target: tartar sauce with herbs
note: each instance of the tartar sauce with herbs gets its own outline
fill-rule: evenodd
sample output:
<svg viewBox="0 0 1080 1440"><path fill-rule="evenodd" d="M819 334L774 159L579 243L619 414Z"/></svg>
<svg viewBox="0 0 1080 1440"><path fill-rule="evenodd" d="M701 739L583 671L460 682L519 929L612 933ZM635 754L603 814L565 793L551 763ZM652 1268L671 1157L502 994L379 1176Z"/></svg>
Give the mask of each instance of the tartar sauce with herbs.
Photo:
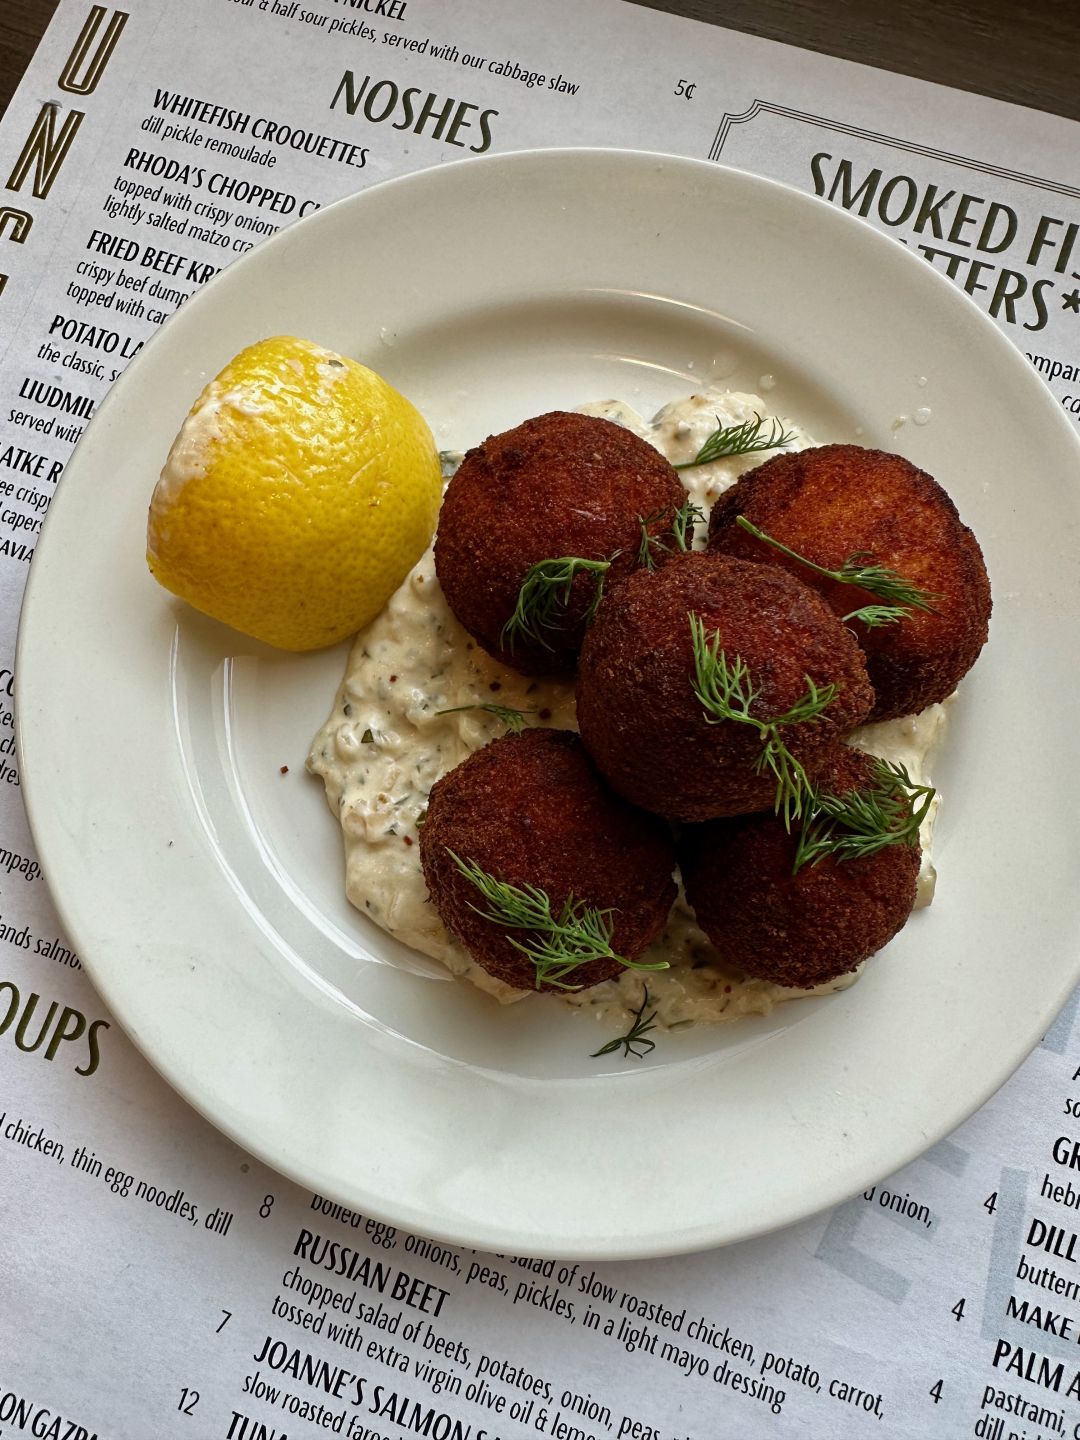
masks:
<svg viewBox="0 0 1080 1440"><path fill-rule="evenodd" d="M363 914L404 943L437 960L504 1003L528 997L488 975L448 933L428 898L419 857L419 834L432 785L467 756L507 730L490 705L522 711L526 724L576 729L573 683L523 677L489 657L454 619L436 579L433 550L429 548L380 615L355 641L330 716L312 743L307 766L325 782L328 803L343 827L347 897ZM721 1021L771 1011L777 1003L808 994L748 977L723 961L697 926L681 892L664 933L644 958L669 960L670 969L648 974L649 1001L662 1025ZM760 397L732 392L705 391L665 406L650 422L616 399L580 407L582 412L615 421L651 443L674 463L693 459L715 428L773 416ZM945 728L948 701L916 716L864 727L851 737L855 746L905 765L916 784L930 783L928 761ZM626 1024L642 999L641 973L627 971L622 977L559 999L592 1011L605 1026ZM726 458L678 473L692 499L707 516L715 499L743 473L776 451ZM939 801L935 801L922 829L923 860L917 905L929 904L935 883L929 845ZM815 442L785 418L790 450L806 449ZM813 994L844 989L857 977L851 973L818 988ZM697 549L705 545L705 525L698 527Z"/></svg>

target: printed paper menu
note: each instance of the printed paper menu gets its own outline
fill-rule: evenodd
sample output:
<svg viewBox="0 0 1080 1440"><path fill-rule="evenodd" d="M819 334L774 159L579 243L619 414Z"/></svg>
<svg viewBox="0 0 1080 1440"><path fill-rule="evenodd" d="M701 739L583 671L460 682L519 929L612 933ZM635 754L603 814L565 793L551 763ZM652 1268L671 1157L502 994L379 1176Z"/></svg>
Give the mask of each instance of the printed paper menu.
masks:
<svg viewBox="0 0 1080 1440"><path fill-rule="evenodd" d="M731 164L802 187L897 237L971 295L1036 366L1068 414L1080 420L1080 188L1070 184L1079 135L1075 124L607 0L553 0L540 11L523 0L286 0L135 0L121 7L64 0L0 131L0 1076L0 1436L266 1440L333 1434L365 1440L526 1440L710 1440L723 1436L950 1437L1029 1440L1080 1436L1080 1071L1075 995L1034 1054L980 1113L908 1168L832 1211L768 1238L696 1256L616 1266L482 1254L413 1235L293 1185L244 1154L175 1096L127 1040L89 982L48 896L21 807L12 700L18 606L39 532L72 448L112 383L165 319L222 268L283 226L378 180L469 156L554 144L634 146Z"/></svg>

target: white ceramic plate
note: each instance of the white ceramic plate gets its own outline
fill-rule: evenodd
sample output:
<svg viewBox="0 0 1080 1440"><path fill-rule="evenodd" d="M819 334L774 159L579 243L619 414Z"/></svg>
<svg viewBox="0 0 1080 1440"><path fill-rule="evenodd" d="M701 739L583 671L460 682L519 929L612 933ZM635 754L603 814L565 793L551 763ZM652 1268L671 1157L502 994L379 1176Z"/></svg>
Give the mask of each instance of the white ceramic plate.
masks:
<svg viewBox="0 0 1080 1440"><path fill-rule="evenodd" d="M328 1197L430 1235L516 1254L629 1258L704 1247L781 1226L858 1191L906 1162L981 1104L1031 1049L1078 977L1079 921L1075 668L1080 599L1078 445L1056 404L1019 353L970 302L919 259L849 216L780 185L703 163L637 153L579 151L518 154L439 168L374 188L295 226L236 264L183 307L117 382L70 461L31 570L17 658L21 758L33 831L67 929L105 1000L145 1054L192 1104L261 1159ZM590 1060L596 1025L542 999L503 1011L376 931L343 900L340 835L303 760L340 679L346 648L300 658L266 650L190 612L155 586L142 560L147 500L168 445L199 388L248 342L283 331L306 336L368 362L419 404L443 446L460 447L545 409L618 395L645 412L710 380L753 391L764 373L776 377L771 399L821 440L853 440L899 450L941 478L983 543L996 597L991 643L964 687L939 780L946 797L938 840L939 894L846 994L782 1006L772 1017L665 1038L647 1063ZM894 423L924 406L930 423Z"/></svg>

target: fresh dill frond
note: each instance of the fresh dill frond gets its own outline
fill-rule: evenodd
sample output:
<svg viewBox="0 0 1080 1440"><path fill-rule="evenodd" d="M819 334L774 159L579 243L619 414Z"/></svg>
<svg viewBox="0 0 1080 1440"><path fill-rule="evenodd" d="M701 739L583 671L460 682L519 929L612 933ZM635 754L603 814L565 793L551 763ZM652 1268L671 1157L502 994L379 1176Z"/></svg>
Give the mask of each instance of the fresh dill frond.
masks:
<svg viewBox="0 0 1080 1440"><path fill-rule="evenodd" d="M909 607L933 614L933 602L942 599L940 595L927 591L891 568L877 563L869 552L858 552L845 559L838 573L840 581L867 591L888 604L900 608Z"/></svg>
<svg viewBox="0 0 1080 1440"><path fill-rule="evenodd" d="M766 420L755 413L754 419L727 426L716 415L717 429L705 441L693 459L672 466L679 470L710 463L719 459L760 452L790 445L796 437L796 432L785 429L781 421L775 418Z"/></svg>
<svg viewBox="0 0 1080 1440"><path fill-rule="evenodd" d="M565 556L541 561L529 568L521 585L514 611L501 632L500 641L511 653L518 642L530 643L550 650L552 646L544 632L561 629L565 623L565 613L575 578L582 573L593 576L595 591L583 618L587 624L592 620L603 596L605 576L614 558L595 560L574 556Z"/></svg>
<svg viewBox="0 0 1080 1440"><path fill-rule="evenodd" d="M762 749L754 767L756 773L771 772L776 782L774 810L783 816L785 827L790 831L792 819L802 818L812 795L812 786L801 762L790 752L781 735L782 727L817 722L839 692L835 683L819 686L806 675L807 690L789 710L765 720L754 715L751 708L762 692L752 681L745 661L737 654L731 662L720 645L719 632L714 630L710 638L699 615L689 614L694 660L693 690L711 724L726 720L749 725L757 729Z"/></svg>
<svg viewBox="0 0 1080 1440"><path fill-rule="evenodd" d="M596 960L613 959L627 968L650 970L668 969L667 962L647 963L627 960L610 946L614 930L612 908L600 910L570 896L556 915L549 896L541 888L530 885L519 887L493 877L472 860L464 861L448 847L447 852L462 875L479 891L489 907L470 906L480 916L506 929L532 932L528 938L507 937L512 945L532 963L536 971L535 988L548 985L567 990L578 990L582 986L566 983L566 977L579 968Z"/></svg>
<svg viewBox="0 0 1080 1440"><path fill-rule="evenodd" d="M525 716L540 713L535 709L522 710L493 703L475 703L444 709L434 713L439 716L467 712L475 710L490 713L504 724L511 733L520 734L525 727Z"/></svg>
<svg viewBox="0 0 1080 1440"><path fill-rule="evenodd" d="M877 563L869 552L855 552L845 559L839 569L830 569L820 566L757 527L744 516L736 516L736 523L746 532L824 578L863 589L886 603L859 608L842 617L844 622L857 618L870 628L897 622L909 617L913 608L926 612L933 612L933 602L942 597L925 590L889 567Z"/></svg>
<svg viewBox="0 0 1080 1440"><path fill-rule="evenodd" d="M652 571L656 569L656 562L653 552L653 547L660 549L666 548L661 537L652 535L649 526L662 520L671 512L667 510L658 510L647 516L638 516L641 535L637 558L637 566Z"/></svg>
<svg viewBox="0 0 1080 1440"><path fill-rule="evenodd" d="M596 1058L618 1051L622 1046L624 1058L642 1058L655 1049L655 1042L647 1037L649 1032L656 1028L657 1007L645 1014L650 998L647 986L643 986L643 997L640 1007L632 1012L634 1017L626 1033L608 1042L589 1057Z"/></svg>
<svg viewBox="0 0 1080 1440"><path fill-rule="evenodd" d="M815 792L802 825L793 870L796 875L803 866L815 864L829 854L841 861L867 857L891 845L915 845L936 793L933 787L914 783L904 765L879 760L874 761L874 778L870 788L852 790L840 796L826 792Z"/></svg>
<svg viewBox="0 0 1080 1440"><path fill-rule="evenodd" d="M803 675L807 685L807 691L789 710L771 718L768 723L775 727L798 724L817 719L832 702L838 693L838 687L832 683L819 687L809 675Z"/></svg>
<svg viewBox="0 0 1080 1440"><path fill-rule="evenodd" d="M844 615L841 620L844 624L857 619L869 629L877 628L904 620L911 614L908 606L866 605Z"/></svg>
<svg viewBox="0 0 1080 1440"><path fill-rule="evenodd" d="M704 521L704 512L688 497L675 512L672 522L672 530L679 552L687 553L693 540L693 526Z"/></svg>
<svg viewBox="0 0 1080 1440"><path fill-rule="evenodd" d="M687 553L693 540L692 530L694 525L704 521L704 513L688 496L680 506L674 509L667 507L646 517L637 517L642 534L638 555L638 567L653 570L657 567L653 549L665 551L670 548L665 535L652 535L649 528L652 524L670 519L670 533L679 552Z"/></svg>

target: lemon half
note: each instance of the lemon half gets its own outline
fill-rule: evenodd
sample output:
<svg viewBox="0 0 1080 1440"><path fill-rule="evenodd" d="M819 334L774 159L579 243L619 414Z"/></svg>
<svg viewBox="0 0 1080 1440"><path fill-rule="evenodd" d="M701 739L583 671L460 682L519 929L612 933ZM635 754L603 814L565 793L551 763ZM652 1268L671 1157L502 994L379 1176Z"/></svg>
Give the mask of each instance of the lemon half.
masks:
<svg viewBox="0 0 1080 1440"><path fill-rule="evenodd" d="M378 375L352 360L299 338L278 337L258 342L236 356L200 394L174 442L150 502L146 559L155 578L168 590L210 616L273 646L299 651L330 645L361 629L376 616L430 543L441 498L441 468L433 436L417 409Z"/></svg>

